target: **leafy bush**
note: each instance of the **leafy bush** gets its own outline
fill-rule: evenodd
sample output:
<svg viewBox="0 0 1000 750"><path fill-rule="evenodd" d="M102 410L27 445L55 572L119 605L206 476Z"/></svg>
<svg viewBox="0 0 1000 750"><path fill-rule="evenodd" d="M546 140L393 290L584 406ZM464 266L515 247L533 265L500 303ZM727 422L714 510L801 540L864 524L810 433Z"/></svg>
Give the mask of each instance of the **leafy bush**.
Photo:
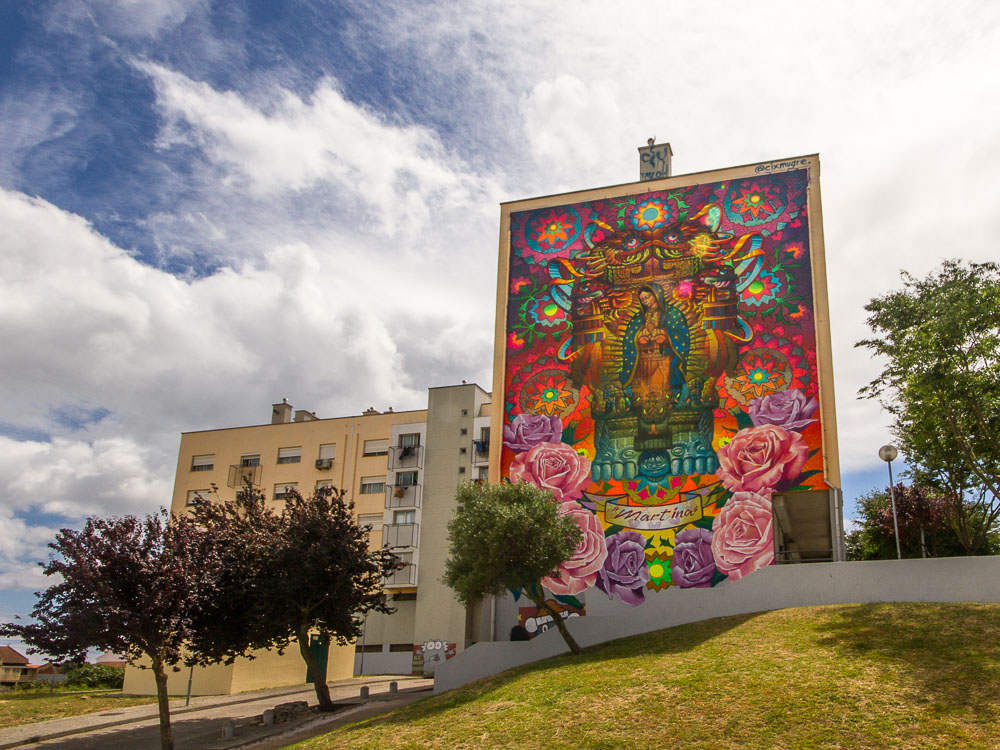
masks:
<svg viewBox="0 0 1000 750"><path fill-rule="evenodd" d="M67 674L66 685L76 687L122 689L124 680L124 669L107 665L87 664L73 669Z"/></svg>

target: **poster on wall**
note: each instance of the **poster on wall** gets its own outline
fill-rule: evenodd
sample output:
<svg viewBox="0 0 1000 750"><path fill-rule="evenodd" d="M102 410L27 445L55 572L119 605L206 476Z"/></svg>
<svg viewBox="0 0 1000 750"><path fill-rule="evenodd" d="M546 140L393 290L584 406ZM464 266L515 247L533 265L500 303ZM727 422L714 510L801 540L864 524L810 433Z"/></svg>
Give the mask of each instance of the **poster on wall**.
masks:
<svg viewBox="0 0 1000 750"><path fill-rule="evenodd" d="M576 551L542 586L571 606L591 587L634 607L666 587L706 587L741 578L774 561L772 498L775 493L826 489L840 480L830 468L836 461L821 230L812 214L818 211L818 158L808 157L774 165L760 165L577 194L505 204L498 320L497 387L502 384L500 479L527 482L551 491L562 512L577 519L584 537Z"/></svg>

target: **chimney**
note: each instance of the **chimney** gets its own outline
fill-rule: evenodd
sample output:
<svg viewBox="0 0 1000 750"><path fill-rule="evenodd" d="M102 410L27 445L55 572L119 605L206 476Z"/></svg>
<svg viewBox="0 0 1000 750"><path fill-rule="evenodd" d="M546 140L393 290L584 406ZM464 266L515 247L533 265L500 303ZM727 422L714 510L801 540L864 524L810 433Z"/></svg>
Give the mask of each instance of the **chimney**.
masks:
<svg viewBox="0 0 1000 750"><path fill-rule="evenodd" d="M281 403L272 404L272 411L271 424L277 424L286 423L292 421L293 406L287 402L287 399L283 398Z"/></svg>
<svg viewBox="0 0 1000 750"><path fill-rule="evenodd" d="M296 422L301 422L312 421L318 419L315 413L304 410L296 410L294 420Z"/></svg>

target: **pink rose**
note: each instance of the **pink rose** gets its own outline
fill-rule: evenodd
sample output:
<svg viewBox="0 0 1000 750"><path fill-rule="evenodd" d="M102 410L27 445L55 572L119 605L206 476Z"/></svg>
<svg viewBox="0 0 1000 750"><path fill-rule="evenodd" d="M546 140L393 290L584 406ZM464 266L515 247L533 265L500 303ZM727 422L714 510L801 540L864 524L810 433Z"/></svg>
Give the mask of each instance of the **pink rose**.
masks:
<svg viewBox="0 0 1000 750"><path fill-rule="evenodd" d="M777 488L780 483L796 479L801 472L808 457L809 449L800 434L774 425L769 424L740 430L728 445L721 446L717 453L720 465L716 473L723 485L730 491L760 492Z"/></svg>
<svg viewBox="0 0 1000 750"><path fill-rule="evenodd" d="M736 492L721 510L714 520L711 547L716 566L720 572L727 574L730 580L737 580L761 568L774 562L772 515L772 503L769 495L763 495L753 492Z"/></svg>
<svg viewBox="0 0 1000 750"><path fill-rule="evenodd" d="M556 595L575 595L594 585L607 557L607 552L603 527L595 514L581 507L577 503L570 501L561 503L560 511L563 515L572 516L581 528L583 535L575 550L568 559L561 563L555 575L541 578L542 585Z"/></svg>
<svg viewBox="0 0 1000 750"><path fill-rule="evenodd" d="M561 443L542 442L534 446L526 452L517 454L510 467L509 476L512 482L525 482L552 492L555 501L560 503L581 497L583 488L590 483L590 461L577 453L571 446Z"/></svg>

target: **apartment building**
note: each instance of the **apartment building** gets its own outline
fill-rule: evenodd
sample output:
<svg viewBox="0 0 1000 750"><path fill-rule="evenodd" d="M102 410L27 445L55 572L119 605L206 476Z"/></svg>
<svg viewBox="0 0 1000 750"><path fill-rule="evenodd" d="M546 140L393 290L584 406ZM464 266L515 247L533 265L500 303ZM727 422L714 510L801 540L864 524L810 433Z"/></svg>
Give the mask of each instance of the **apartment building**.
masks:
<svg viewBox="0 0 1000 750"><path fill-rule="evenodd" d="M320 656L326 655L329 680L361 674L432 672L435 664L465 648L468 643L492 637L494 629L482 606L468 613L441 582L448 545L446 525L454 511L456 485L462 481L488 478L490 435L490 395L477 385L463 384L429 389L427 410L401 411L367 409L359 415L321 419L284 401L272 405L269 424L182 433L171 510L180 514L197 498L229 500L246 481L262 489L277 507L293 489L305 495L326 484L345 489L361 524L372 526L371 546L388 545L402 560L401 568L385 582L385 594L396 611L390 615L375 613L366 618L361 639L353 646L311 644ZM193 694L220 694L306 682L305 665L293 647L281 655L269 650L256 653L256 658L171 674L170 691L184 694L190 675ZM156 691L150 672L129 667L126 673L125 693L152 693Z"/></svg>

